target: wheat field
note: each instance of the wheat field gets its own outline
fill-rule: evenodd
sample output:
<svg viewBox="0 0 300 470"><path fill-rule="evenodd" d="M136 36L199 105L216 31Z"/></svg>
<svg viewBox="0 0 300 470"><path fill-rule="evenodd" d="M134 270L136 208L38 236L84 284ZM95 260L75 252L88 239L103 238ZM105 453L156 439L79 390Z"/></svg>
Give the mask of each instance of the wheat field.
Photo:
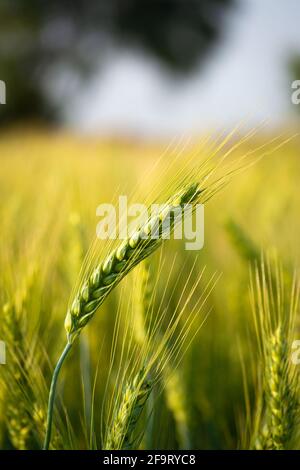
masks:
<svg viewBox="0 0 300 470"><path fill-rule="evenodd" d="M0 449L7 449L268 449L300 449L298 365L293 360L297 355L294 342L300 339L299 281L299 160L300 140L296 137L291 140L264 132L232 133L229 138L204 136L190 143L179 141L166 147L162 142L117 141L37 129L14 130L0 134L1 235L0 240L0 339L6 345L6 363L0 366ZM183 240L167 240L150 245L141 245L138 236L119 247L108 241L95 240L98 204L114 202L120 193L142 203L174 201L178 204L199 199L205 206L205 242L201 251L186 251ZM58 367L49 401L49 392L54 370L65 347L67 351Z"/></svg>

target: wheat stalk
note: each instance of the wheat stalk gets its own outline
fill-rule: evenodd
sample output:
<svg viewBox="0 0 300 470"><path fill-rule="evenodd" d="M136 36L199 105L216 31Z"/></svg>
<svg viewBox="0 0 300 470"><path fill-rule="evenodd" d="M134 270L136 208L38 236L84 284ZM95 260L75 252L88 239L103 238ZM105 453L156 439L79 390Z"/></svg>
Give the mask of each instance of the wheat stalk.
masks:
<svg viewBox="0 0 300 470"><path fill-rule="evenodd" d="M4 376L7 393L6 406L6 416L9 435L13 446L17 449L23 450L37 446L36 431L36 421L33 419L36 402L34 391L31 385L29 370L32 365L30 359L30 350L27 344L26 337L26 332L22 330L21 323L22 318L15 303L7 303L3 306L3 324L6 340L8 345L9 355L6 373ZM22 293L20 308L23 309L27 301L28 293L25 289ZM21 313L24 314L22 309Z"/></svg>
<svg viewBox="0 0 300 470"><path fill-rule="evenodd" d="M112 290L134 267L153 253L161 244L166 237L164 221L170 221L167 225L167 236L174 230L178 221L177 216L181 214L187 204L191 204L193 208L199 202L205 203L226 184L230 176L245 167L243 161L249 154L245 154L239 161L230 166L225 175L216 178L214 182L208 184L209 178L216 174L226 159L248 136L232 146L217 162L211 165L211 161L224 147L234 133L230 133L208 158L204 160L198 168L202 173L197 179L202 185L206 184L206 187L200 187L199 182L189 183L195 175L195 170L189 171L185 168L178 172L177 176L185 173L184 184L179 192L170 198L157 214L150 217L145 224L135 230L133 234L122 242L120 246L109 254L104 261L96 266L90 275L86 275L67 313L65 320L65 327L67 335L67 343L60 357L54 370L50 387L48 404L47 429L44 444L44 449L48 449L50 443L54 400L57 380L62 365L70 350L75 339L79 336L81 331L87 324Z"/></svg>
<svg viewBox="0 0 300 470"><path fill-rule="evenodd" d="M266 374L267 394L266 398L268 405L270 425L270 448L276 450L281 450L285 449L291 437L294 428L295 420L295 413L297 400L294 391L294 384L289 372L289 355L287 341L284 330L280 325L272 336L270 343L270 348Z"/></svg>
<svg viewBox="0 0 300 470"><path fill-rule="evenodd" d="M47 429L44 444L44 449L48 449L50 443L54 400L57 380L61 367L69 352L75 339L79 336L81 331L87 324L111 291L134 267L153 253L170 234L175 229L178 219L182 221L182 214L187 204L194 209L198 202L205 203L226 184L228 176L238 169L233 169L224 176L217 179L208 186L200 188L198 183L185 183L180 191L169 199L159 210L157 214L151 216L142 226L138 228L114 250L107 256L105 260L94 268L91 274L85 277L67 313L65 321L65 327L67 334L67 343L58 361L53 373L49 395L47 421ZM208 171L207 166L210 160L203 162L202 184L210 178L227 156L228 151L217 165ZM186 175L185 181L190 181L190 175Z"/></svg>
<svg viewBox="0 0 300 470"><path fill-rule="evenodd" d="M26 350L24 344L24 340L23 333L20 327L20 322L16 312L15 306L7 302L3 308L4 330L11 355L7 371L8 375L6 381L7 394L6 407L6 413L7 425L10 438L13 445L16 449L23 450L27 449L29 442L33 442L33 428L30 416L24 404L25 397L24 394L29 395L32 400L32 391L29 385L28 378L26 373L25 360L23 356ZM13 390L10 392L10 385L13 385Z"/></svg>
<svg viewBox="0 0 300 470"><path fill-rule="evenodd" d="M138 264L150 255L161 245L167 230L167 234L175 228L179 209L183 211L186 204L196 204L203 190L199 189L198 182L185 187L165 204L158 214L150 217L142 227L137 229L133 234L122 242L118 248L108 255L106 259L95 268L90 276L84 280L81 288L67 313L65 321L65 327L67 334L67 343L54 371L50 388L49 397L47 423L47 431L43 448L48 449L51 437L52 417L57 379L62 365L71 348L74 341L79 335L82 329L86 325L114 287ZM168 225L163 223L169 219Z"/></svg>
<svg viewBox="0 0 300 470"><path fill-rule="evenodd" d="M152 381L145 376L145 368L142 368L140 372L130 381L126 383L121 399L120 405L117 409L110 428L104 443L104 449L109 450L132 449L134 442L134 432L138 423L139 419L149 397L152 389Z"/></svg>
<svg viewBox="0 0 300 470"><path fill-rule="evenodd" d="M282 269L278 264L272 265L269 259L268 263L262 262L256 270L251 282L252 304L254 313L255 325L259 344L262 377L258 389L259 398L257 408L256 429L254 435L252 447L256 449L280 450L287 449L296 425L296 415L299 409L297 394L297 376L292 370L289 348L294 327L295 316L299 300L299 282L294 278L289 300L285 295Z"/></svg>
<svg viewBox="0 0 300 470"><path fill-rule="evenodd" d="M254 446L257 450L261 449L272 450L282 450L286 449L294 431L296 420L296 412L298 408L298 403L295 392L295 382L294 378L290 376L288 352L288 348L284 330L282 327L278 327L276 331L270 339L269 346L269 351L265 373L265 395L264 399L266 408L261 427L255 440Z"/></svg>
<svg viewBox="0 0 300 470"><path fill-rule="evenodd" d="M21 320L24 320L27 306L35 279L35 268L27 273L21 287L15 290L13 300L5 303L3 307L3 320L2 324L6 340L8 347L9 355L7 367L3 376L7 394L5 412L8 430L10 439L13 445L17 449L24 450L36 443L30 413L26 405L29 401L33 406L33 391L28 378L28 355L29 351L26 339L26 332Z"/></svg>

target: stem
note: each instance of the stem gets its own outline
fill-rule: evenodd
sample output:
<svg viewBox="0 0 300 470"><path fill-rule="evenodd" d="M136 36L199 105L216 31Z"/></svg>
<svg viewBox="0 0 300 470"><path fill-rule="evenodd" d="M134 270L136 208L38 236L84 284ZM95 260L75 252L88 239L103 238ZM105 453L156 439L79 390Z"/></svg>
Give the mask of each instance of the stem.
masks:
<svg viewBox="0 0 300 470"><path fill-rule="evenodd" d="M72 343L67 343L57 363L53 373L49 394L48 407L46 432L43 450L48 450L50 442L51 436L52 425L53 415L53 410L55 397L56 387L58 376L62 365L66 357L72 346Z"/></svg>

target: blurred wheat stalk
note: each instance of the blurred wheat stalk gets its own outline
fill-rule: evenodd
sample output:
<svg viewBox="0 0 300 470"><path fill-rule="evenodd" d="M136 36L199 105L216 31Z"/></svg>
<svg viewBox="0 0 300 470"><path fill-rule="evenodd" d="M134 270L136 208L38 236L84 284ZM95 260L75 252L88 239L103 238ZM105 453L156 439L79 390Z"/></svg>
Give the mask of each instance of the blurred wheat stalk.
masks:
<svg viewBox="0 0 300 470"><path fill-rule="evenodd" d="M260 369L259 384L257 392L257 398L252 445L255 449L286 450L291 444L291 439L295 437L299 416L298 382L299 378L297 369L292 362L292 344L295 331L295 322L299 307L300 283L299 277L296 273L291 281L279 262L268 259L258 264L251 275L251 300L254 316L254 321L258 344Z"/></svg>

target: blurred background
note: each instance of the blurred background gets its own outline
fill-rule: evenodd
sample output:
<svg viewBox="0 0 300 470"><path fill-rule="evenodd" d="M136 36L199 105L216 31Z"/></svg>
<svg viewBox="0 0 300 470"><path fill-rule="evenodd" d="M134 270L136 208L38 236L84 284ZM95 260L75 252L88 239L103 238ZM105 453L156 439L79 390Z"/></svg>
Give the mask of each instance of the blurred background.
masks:
<svg viewBox="0 0 300 470"><path fill-rule="evenodd" d="M299 25L300 5L297 0L278 2L266 0L93 0L87 3L83 0L54 0L50 2L34 0L2 0L0 7L0 79L5 81L7 89L7 105L0 107L0 121L2 125L23 122L53 123L79 131L113 135L127 135L169 138L175 134L198 132L204 129L230 127L245 118L250 126L259 124L266 119L273 128L296 122L298 108L291 105L291 84L299 71L300 38Z"/></svg>

